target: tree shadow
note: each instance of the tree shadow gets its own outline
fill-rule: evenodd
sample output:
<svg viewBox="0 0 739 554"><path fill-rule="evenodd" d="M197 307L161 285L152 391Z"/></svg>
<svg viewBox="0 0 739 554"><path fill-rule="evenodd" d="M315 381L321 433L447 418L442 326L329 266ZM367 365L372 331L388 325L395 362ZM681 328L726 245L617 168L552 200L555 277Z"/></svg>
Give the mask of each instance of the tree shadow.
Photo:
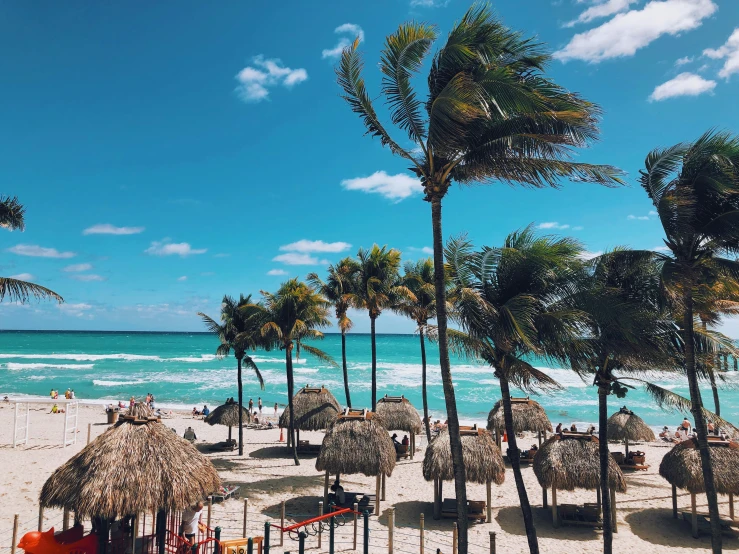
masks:
<svg viewBox="0 0 739 554"><path fill-rule="evenodd" d="M306 489L323 490L323 475L319 474L314 476L283 476L246 483L232 480L230 483L241 486L240 493L242 498L255 494L261 495L266 494L270 495L291 492L297 494L304 493ZM316 505L313 512L317 512L317 500Z"/></svg>
<svg viewBox="0 0 739 554"><path fill-rule="evenodd" d="M253 451L248 455L252 458L261 459L284 459L288 458L292 459L292 451L285 446L281 445L276 446L267 446ZM299 456L301 459L305 456Z"/></svg>
<svg viewBox="0 0 739 554"><path fill-rule="evenodd" d="M307 495L290 498L285 503L286 518L295 521L299 521L318 516L318 503L324 500L322 496ZM281 513L281 502L262 508L261 513L273 519L279 520Z"/></svg>
<svg viewBox="0 0 739 554"><path fill-rule="evenodd" d="M710 549L711 545L710 535L702 533L699 539L693 539L691 532L691 521L683 521L682 518L674 519L672 513L672 509L664 508L649 508L642 510L634 511L625 516L625 520L628 524L632 533L648 543L677 548ZM739 540L723 540L723 546L725 550L739 550ZM724 534L725 538L731 536Z"/></svg>
<svg viewBox="0 0 739 554"><path fill-rule="evenodd" d="M601 540L601 531L591 527L568 526L563 523L559 528L555 528L552 523L551 508L532 507L532 513L537 536L544 538L562 539L583 541ZM526 536L526 532L521 509L517 505L493 510L495 518L502 530L513 535Z"/></svg>

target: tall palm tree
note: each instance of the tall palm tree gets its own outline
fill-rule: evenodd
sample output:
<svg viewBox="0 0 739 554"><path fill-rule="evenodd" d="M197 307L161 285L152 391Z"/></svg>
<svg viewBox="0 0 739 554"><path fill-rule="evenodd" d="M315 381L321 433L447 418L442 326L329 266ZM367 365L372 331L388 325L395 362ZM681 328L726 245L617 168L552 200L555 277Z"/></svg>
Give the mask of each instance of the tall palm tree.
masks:
<svg viewBox="0 0 739 554"><path fill-rule="evenodd" d="M209 331L215 334L220 339L220 344L215 351L218 358L226 358L232 351L237 363L237 376L239 415L239 456L243 456L243 398L242 365L253 370L259 382L261 389L264 389L264 382L261 374L253 358L246 353L268 345L262 340L260 312L252 307L251 295L245 296L241 294L238 301L228 295L224 296L221 304L220 323L202 312L197 312Z"/></svg>
<svg viewBox="0 0 739 554"><path fill-rule="evenodd" d="M538 552L538 542L531 509L520 466L520 455L512 418L510 385L527 391L557 389L559 384L527 361L527 357L534 355L561 362L565 360L567 351L584 332L587 315L569 304L574 278L579 272L582 247L575 240L567 238L537 237L530 226L507 236L501 248L484 247L478 252L474 252L471 244L464 238L450 240L447 246L446 255L454 292L456 316L464 332L450 330L449 335L452 347L475 356L491 366L499 381L508 443L508 457L512 467L521 506L530 552Z"/></svg>
<svg viewBox="0 0 739 554"><path fill-rule="evenodd" d="M359 267L356 261L348 257L341 260L335 265L329 265L327 269L327 277L324 283L316 273L310 273L307 277L307 281L334 306L336 316L341 334L342 358L342 365L344 385L347 407L351 407L350 390L349 385L346 354L346 334L353 327L353 323L347 314L350 305L347 296L353 289L354 278Z"/></svg>
<svg viewBox="0 0 739 554"><path fill-rule="evenodd" d="M598 166L571 161L574 149L586 145L598 137L599 107L553 82L543 73L552 56L539 43L505 27L486 5L473 5L453 27L445 44L434 54L428 78L428 95L421 100L411 83L438 36L432 25L412 22L401 25L395 33L387 37L379 65L383 75L381 88L390 107L391 121L407 135L399 141L394 140L378 117L362 76L363 62L358 50L359 40L344 50L337 70L338 82L350 107L362 120L368 133L410 163L424 190L424 200L431 204L440 365L449 426L456 495L458 502L459 552L467 554L467 511L462 446L447 343L447 316L443 266L442 202L454 181L462 184L499 182L530 187L556 187L561 178L611 185L620 183L619 172L611 167ZM400 146L409 140L415 145L413 150Z"/></svg>
<svg viewBox="0 0 739 554"><path fill-rule="evenodd" d="M370 250L360 249L357 254L358 266L355 275L353 290L346 295L347 300L354 308L367 310L370 318L371 326L371 377L372 411L376 409L377 391L377 380L376 369L377 365L376 346L376 321L384 309L390 308L396 303L397 299L405 293L405 288L398 284L401 255L400 251L396 249L390 249L386 246L380 247L375 244Z"/></svg>
<svg viewBox="0 0 739 554"><path fill-rule="evenodd" d="M45 287L25 281L8 277L0 277L0 303L7 297L12 302L24 303L33 298L38 299L52 299L60 303L64 302L63 298L55 292ZM0 227L10 230L25 231L25 208L16 197L0 196Z"/></svg>
<svg viewBox="0 0 739 554"><path fill-rule="evenodd" d="M739 277L739 262L721 257L739 251L739 137L723 132L708 131L693 143L682 143L668 148L653 150L646 158L645 169L641 171L640 183L653 203L665 233L665 244L670 251L662 256L664 265L663 278L667 289L672 291L679 304L684 345L685 364L695 425L710 515L713 553L721 553L722 541L717 498L699 387L694 342L695 290L700 284L720 281L726 276L735 279Z"/></svg>
<svg viewBox="0 0 739 554"><path fill-rule="evenodd" d="M416 323L420 341L422 369L422 398L427 440L431 440L429 420L427 392L427 366L425 344L426 337L429 332L429 320L436 318L436 302L434 282L434 266L431 257L413 262L407 262L404 266L404 274L401 280L402 285L406 287L410 293L402 298L392 307L395 311L402 314L411 319Z"/></svg>
<svg viewBox="0 0 739 554"><path fill-rule="evenodd" d="M309 285L295 278L282 283L276 293L263 292L264 306L254 305L257 310L261 310L263 319L261 330L262 336L276 346L285 351L289 416L288 435L292 446L295 465L300 463L297 454L297 446L294 436L294 411L293 407L294 385L292 354L297 342L301 349L315 357L337 367L336 362L327 354L321 350L304 342L305 339L323 339L323 333L319 330L330 326L329 312L330 304L328 300Z"/></svg>

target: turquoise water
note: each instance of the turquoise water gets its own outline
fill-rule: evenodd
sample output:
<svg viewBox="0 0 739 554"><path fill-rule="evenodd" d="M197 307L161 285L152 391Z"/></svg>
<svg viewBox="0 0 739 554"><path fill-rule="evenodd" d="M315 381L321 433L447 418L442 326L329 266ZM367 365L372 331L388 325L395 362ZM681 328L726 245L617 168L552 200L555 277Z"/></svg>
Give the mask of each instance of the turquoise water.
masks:
<svg viewBox="0 0 739 554"><path fill-rule="evenodd" d="M195 333L21 332L0 332L0 394L46 396L53 387L62 393L70 386L79 398L105 401L126 400L131 396L142 397L151 391L160 404L190 408L195 405L217 405L236 393L236 366L234 358L217 359L214 355L218 340L212 335ZM421 371L419 338L413 335L377 335L378 395L404 395L421 410ZM565 368L545 368L546 372L563 385L563 391L537 398L554 422L583 424L596 421L597 399L595 389ZM453 374L460 418L468 422L483 422L500 392L490 368L453 358ZM245 369L245 402L260 397L270 413L275 402L284 405L287 399L283 352L256 352L254 358L264 377L266 388L261 391L253 375ZM363 334L349 334L346 339L352 402L355 407L369 406L371 377L370 337ZM309 357L301 358L295 365L296 388L305 384L327 386L344 403L341 370ZM653 426L676 425L683 416L662 412L642 390L633 390L625 400L611 398L612 412L625 403ZM438 348L427 343L430 410L434 417L444 420L444 400L438 365ZM734 423L739 419L739 393L735 387L722 391L722 415ZM650 379L683 395L688 395L684 380L655 372ZM337 360L341 359L340 335L331 334L317 344ZM730 372L727 377L730 384L739 383L739 373ZM708 404L712 396L708 390L703 393Z"/></svg>

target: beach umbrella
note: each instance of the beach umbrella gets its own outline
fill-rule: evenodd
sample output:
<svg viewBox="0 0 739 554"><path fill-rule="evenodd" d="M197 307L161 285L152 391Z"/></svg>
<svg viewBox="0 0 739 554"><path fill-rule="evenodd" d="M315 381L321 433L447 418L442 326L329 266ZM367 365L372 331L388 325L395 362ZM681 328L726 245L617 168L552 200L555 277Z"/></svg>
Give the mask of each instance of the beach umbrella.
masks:
<svg viewBox="0 0 739 554"><path fill-rule="evenodd" d="M538 433L539 439L539 445L541 445L541 436L543 432L545 438L547 432L552 432L552 425L542 406L537 402L528 398L511 398L511 409L514 432L519 433L528 431ZM502 400L498 400L488 415L487 429L498 437L505 428L504 414Z"/></svg>
<svg viewBox="0 0 739 554"><path fill-rule="evenodd" d="M415 436L423 431L423 425L419 413L405 396L396 397L385 396L377 401L376 412L382 418L388 431L402 431L410 434L410 452L412 460L415 453Z"/></svg>
<svg viewBox="0 0 739 554"><path fill-rule="evenodd" d="M695 439L690 439L675 445L662 459L658 473L672 485L673 518L678 518L677 497L677 488L688 490L691 495L691 505L693 529L693 536L698 537L696 505L696 494L705 493L705 487L699 450ZM729 502L730 520L734 520L734 495L739 494L739 444L717 438L709 437L709 450L714 477L714 483L717 493L728 495Z"/></svg>
<svg viewBox="0 0 739 554"><path fill-rule="evenodd" d="M232 441L232 427L239 427L239 405L235 402L228 402L215 408L209 415L204 418L204 421L210 425L223 425L228 426L228 441ZM250 421L250 416L247 409L242 408L242 415L244 423Z"/></svg>
<svg viewBox="0 0 739 554"><path fill-rule="evenodd" d="M623 408L619 411L610 416L607 422L607 439L610 441L620 441L625 443L626 457L628 460L628 445L629 441L633 442L640 441L655 441L656 438L652 430L641 418L630 411Z"/></svg>
<svg viewBox="0 0 739 554"><path fill-rule="evenodd" d="M553 436L542 444L534 457L533 466L534 472L543 489L552 487L552 506L553 522L555 526L559 526L559 517L556 494L557 490L593 489L597 491L598 502L600 506L600 463L597 437L583 433L563 433ZM613 519L615 523L615 492L625 492L626 484L623 474L613 457L609 455L609 481L613 510Z"/></svg>
<svg viewBox="0 0 739 554"><path fill-rule="evenodd" d="M485 430L474 427L460 427L460 432L462 443L465 474L467 482L484 483L487 487L487 520L491 521L492 514L491 501L491 482L499 485L503 483L505 478L505 467L500 450L495 444L490 433ZM445 428L433 439L426 449L422 469L424 478L428 481L434 481L434 518L438 519L441 515L442 501L442 482L454 480L449 432Z"/></svg>
<svg viewBox="0 0 739 554"><path fill-rule="evenodd" d="M324 495L324 505L327 505L329 474L354 474L362 474L376 477L376 514L380 514L380 501L384 500L380 494L381 476L391 476L396 464L396 451L381 417L366 410L352 412L348 409L337 417L326 431L316 463L316 470L325 472Z"/></svg>
<svg viewBox="0 0 739 554"><path fill-rule="evenodd" d="M341 411L339 403L330 391L324 387L311 388L307 385L297 392L293 398L293 407L295 411L294 422L298 441L300 430L307 431L325 430L336 418ZM279 419L279 426L283 428L289 428L289 405L282 413Z"/></svg>

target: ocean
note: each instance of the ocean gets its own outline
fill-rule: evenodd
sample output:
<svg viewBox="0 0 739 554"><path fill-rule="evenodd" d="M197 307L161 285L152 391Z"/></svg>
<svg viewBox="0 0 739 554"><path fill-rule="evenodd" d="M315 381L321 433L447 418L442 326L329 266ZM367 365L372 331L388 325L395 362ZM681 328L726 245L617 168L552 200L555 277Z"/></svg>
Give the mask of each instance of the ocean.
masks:
<svg viewBox="0 0 739 554"><path fill-rule="evenodd" d="M232 396L236 397L236 363L233 357L218 360L214 354L219 341L211 334L200 333L66 332L36 332L0 331L0 395L48 397L50 389L58 389L61 395L70 387L79 398L103 403L154 394L159 405L180 408L215 406ZM377 335L378 375L378 395L406 396L418 409L422 410L420 347L418 335ZM541 367L564 387L561 391L534 397L544 406L552 422L581 425L597 422L597 390L565 368ZM491 368L453 357L452 369L460 419L465 422L483 423L500 392ZM284 351L258 352L252 355L265 379L265 389L261 391L255 377L248 369L244 369L244 403L252 398L256 407L259 396L270 415L276 402L282 406L287 402ZM353 407L370 407L371 368L370 335L350 333L347 337L348 368ZM341 403L345 402L341 369L303 355L294 365L296 389L304 385L327 386ZM629 392L625 399L610 398L610 413L625 404L653 427L676 426L682 419L682 414L662 411L640 387ZM433 418L445 420L445 411L436 344L427 343L429 409ZM727 376L728 387L721 391L721 411L724 418L734 422L739 421L739 373L730 372ZM649 380L685 396L689 395L685 379L654 371ZM341 342L339 334L327 334L324 340L315 343L341 363ZM710 387L702 393L708 408L713 408Z"/></svg>

